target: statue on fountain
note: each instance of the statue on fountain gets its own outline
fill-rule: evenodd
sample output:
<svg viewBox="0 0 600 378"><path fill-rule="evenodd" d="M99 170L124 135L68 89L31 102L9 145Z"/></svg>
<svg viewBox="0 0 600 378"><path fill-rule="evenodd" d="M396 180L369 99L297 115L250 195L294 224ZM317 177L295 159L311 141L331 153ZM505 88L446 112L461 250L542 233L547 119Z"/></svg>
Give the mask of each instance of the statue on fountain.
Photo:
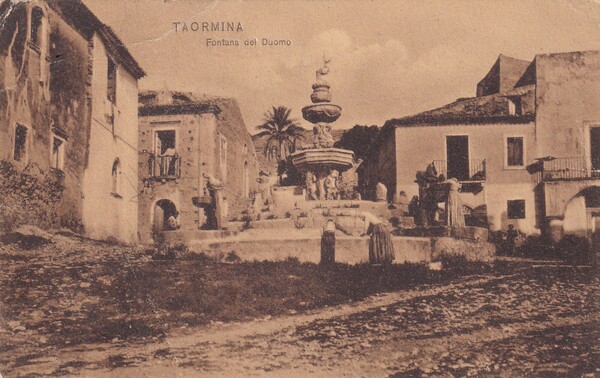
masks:
<svg viewBox="0 0 600 378"><path fill-rule="evenodd" d="M324 183L325 195L325 199L330 200L335 200L339 199L339 187L338 182L339 174L337 170L333 169L326 178Z"/></svg>
<svg viewBox="0 0 600 378"><path fill-rule="evenodd" d="M313 142L314 148L330 148L334 146L335 140L330 132L331 128L328 124L319 122L315 125L313 129L314 138Z"/></svg>

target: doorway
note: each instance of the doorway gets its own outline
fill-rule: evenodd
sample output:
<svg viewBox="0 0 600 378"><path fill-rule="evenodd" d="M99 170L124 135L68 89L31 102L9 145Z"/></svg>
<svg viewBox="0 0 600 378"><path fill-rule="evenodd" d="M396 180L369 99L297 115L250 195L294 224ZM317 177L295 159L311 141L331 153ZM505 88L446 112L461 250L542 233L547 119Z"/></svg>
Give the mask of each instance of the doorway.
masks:
<svg viewBox="0 0 600 378"><path fill-rule="evenodd" d="M447 178L455 178L462 181L469 179L469 149L468 136L464 135L458 136L446 136L446 140Z"/></svg>
<svg viewBox="0 0 600 378"><path fill-rule="evenodd" d="M159 241L162 240L164 231L167 231L171 229L168 222L169 217L173 216L177 217L178 213L175 204L171 201L166 199L162 199L157 201L154 207L154 214L152 227L152 231L155 241Z"/></svg>

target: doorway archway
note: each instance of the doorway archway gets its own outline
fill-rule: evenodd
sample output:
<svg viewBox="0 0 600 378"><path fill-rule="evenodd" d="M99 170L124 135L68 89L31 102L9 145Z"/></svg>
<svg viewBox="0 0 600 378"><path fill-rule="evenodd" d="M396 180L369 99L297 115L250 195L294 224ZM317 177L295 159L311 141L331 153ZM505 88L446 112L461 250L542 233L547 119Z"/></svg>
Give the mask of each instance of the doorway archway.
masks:
<svg viewBox="0 0 600 378"><path fill-rule="evenodd" d="M564 218L563 229L565 234L578 235L588 237L596 248L600 248L600 186L591 186L582 190L577 194L567 203L564 214Z"/></svg>
<svg viewBox="0 0 600 378"><path fill-rule="evenodd" d="M154 207L153 216L152 230L155 240L161 240L163 232L170 230L168 220L170 216L177 216L178 212L175 204L171 201L167 199L161 199L155 203Z"/></svg>

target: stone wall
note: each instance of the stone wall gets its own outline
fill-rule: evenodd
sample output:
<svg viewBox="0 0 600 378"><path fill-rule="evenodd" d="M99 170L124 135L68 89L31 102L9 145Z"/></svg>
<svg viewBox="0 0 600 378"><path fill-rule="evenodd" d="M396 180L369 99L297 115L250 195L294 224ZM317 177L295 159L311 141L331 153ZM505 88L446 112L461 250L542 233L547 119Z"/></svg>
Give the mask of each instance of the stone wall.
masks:
<svg viewBox="0 0 600 378"><path fill-rule="evenodd" d="M87 161L87 149L89 141L90 103L88 44L86 40L41 2L30 2L17 4L0 27L0 123L0 158L13 164L18 171L41 172L42 176L49 175L53 128L59 129L66 138L64 150L64 168L55 174L61 177L62 195L59 201L51 201L54 211L61 224L81 224L82 192L81 183ZM29 43L28 28L28 17L34 5L40 6L44 13L43 26L44 34L39 46L35 47ZM14 160L15 128L17 124L27 127L26 156L20 161Z"/></svg>
<svg viewBox="0 0 600 378"><path fill-rule="evenodd" d="M242 260L247 261L259 260L280 261L289 258L296 258L302 262L320 263L320 237L306 237L304 238L288 238L253 240L249 239L226 240L192 244L188 245L191 252L204 253L213 256L223 256L234 251ZM492 244L485 242L479 242L449 238L399 237L393 237L395 256L394 263L426 263L438 261L444 256L453 255L463 256L470 261L492 261L495 254L495 248ZM369 237L353 237L336 235L336 262L350 264L368 263Z"/></svg>

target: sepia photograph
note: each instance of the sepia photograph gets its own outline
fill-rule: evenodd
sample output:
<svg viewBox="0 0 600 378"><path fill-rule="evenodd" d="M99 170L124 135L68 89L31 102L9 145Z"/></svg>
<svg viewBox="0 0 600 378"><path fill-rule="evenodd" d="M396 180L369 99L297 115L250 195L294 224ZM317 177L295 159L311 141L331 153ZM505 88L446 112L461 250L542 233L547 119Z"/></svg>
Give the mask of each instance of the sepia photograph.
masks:
<svg viewBox="0 0 600 378"><path fill-rule="evenodd" d="M0 377L600 377L600 0L0 0Z"/></svg>

